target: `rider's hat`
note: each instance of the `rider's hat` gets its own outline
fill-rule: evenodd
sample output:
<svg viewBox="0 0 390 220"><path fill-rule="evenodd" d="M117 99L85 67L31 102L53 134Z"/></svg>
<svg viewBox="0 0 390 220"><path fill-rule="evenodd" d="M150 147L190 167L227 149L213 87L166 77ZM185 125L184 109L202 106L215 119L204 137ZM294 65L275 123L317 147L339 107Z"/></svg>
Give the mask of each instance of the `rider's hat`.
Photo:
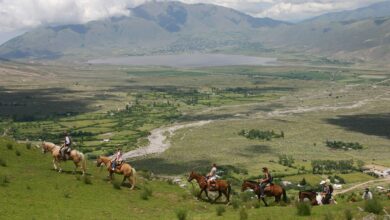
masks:
<svg viewBox="0 0 390 220"><path fill-rule="evenodd" d="M320 183L320 185L322 185L326 183L326 181L322 180Z"/></svg>
<svg viewBox="0 0 390 220"><path fill-rule="evenodd" d="M267 173L268 169L267 167L263 167L262 169L265 173L266 171Z"/></svg>
<svg viewBox="0 0 390 220"><path fill-rule="evenodd" d="M330 184L331 183L330 179L326 179L325 182L326 184Z"/></svg>

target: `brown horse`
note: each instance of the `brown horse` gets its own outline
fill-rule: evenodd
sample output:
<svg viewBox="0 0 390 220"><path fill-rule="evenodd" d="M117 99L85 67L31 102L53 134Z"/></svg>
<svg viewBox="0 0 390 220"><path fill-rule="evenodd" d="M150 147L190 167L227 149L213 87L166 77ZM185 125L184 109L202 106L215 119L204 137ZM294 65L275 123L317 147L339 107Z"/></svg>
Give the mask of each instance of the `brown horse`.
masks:
<svg viewBox="0 0 390 220"><path fill-rule="evenodd" d="M58 172L62 172L62 168L60 166L60 162L64 160L61 158L60 149L61 147L50 142L47 142L43 141L41 147L42 147L42 151L43 153L50 152L52 152L51 153L53 157L53 163L54 169L60 171ZM80 152L76 150L71 150L69 160L73 161L75 165L74 174L77 170L77 168L81 166L83 176L85 174L86 170L86 159L83 153Z"/></svg>
<svg viewBox="0 0 390 220"><path fill-rule="evenodd" d="M119 166L116 166L116 168L114 172L111 168L112 162L111 163L111 158L102 156L99 156L97 159L96 164L97 162L97 167L99 167L102 165L100 164L105 164L109 173L110 179L111 182L114 173L120 174L124 176L122 183L123 184L124 183L127 178L131 186L131 189L134 189L136 182L136 170L127 163L123 163Z"/></svg>
<svg viewBox="0 0 390 220"><path fill-rule="evenodd" d="M208 189L208 186L206 177L197 173L193 171L189 174L188 182L190 182L195 179L197 182L201 190L197 198L201 198L201 195L204 191L209 201L208 191L216 191L220 194L215 198L214 202L216 202L222 195L223 193L226 198L226 202L229 203L230 196L231 190L231 185L225 180L216 180L215 186L212 190Z"/></svg>
<svg viewBox="0 0 390 220"><path fill-rule="evenodd" d="M306 198L307 199L309 200L312 206L318 205L317 198L317 193L313 191L300 191L298 195L299 201L300 202L304 202Z"/></svg>
<svg viewBox="0 0 390 220"><path fill-rule="evenodd" d="M283 197L283 201L286 202L287 202L287 198L285 189L279 185L275 184L273 184L266 186L266 188L264 190L264 195L268 197L275 197L275 202L280 202L282 195ZM258 181L244 180L241 190L244 191L248 189L252 189L257 196L260 201L260 199L264 202L265 206L269 206L268 205L266 202L264 197L261 197L260 187Z"/></svg>

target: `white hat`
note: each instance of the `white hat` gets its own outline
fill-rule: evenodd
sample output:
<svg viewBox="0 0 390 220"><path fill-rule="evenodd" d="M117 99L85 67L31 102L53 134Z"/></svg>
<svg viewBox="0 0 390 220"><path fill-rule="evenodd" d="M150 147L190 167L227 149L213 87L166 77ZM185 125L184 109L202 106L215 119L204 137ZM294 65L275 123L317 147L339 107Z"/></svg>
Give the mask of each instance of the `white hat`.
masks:
<svg viewBox="0 0 390 220"><path fill-rule="evenodd" d="M322 180L320 183L320 185L322 185L326 183L326 181Z"/></svg>

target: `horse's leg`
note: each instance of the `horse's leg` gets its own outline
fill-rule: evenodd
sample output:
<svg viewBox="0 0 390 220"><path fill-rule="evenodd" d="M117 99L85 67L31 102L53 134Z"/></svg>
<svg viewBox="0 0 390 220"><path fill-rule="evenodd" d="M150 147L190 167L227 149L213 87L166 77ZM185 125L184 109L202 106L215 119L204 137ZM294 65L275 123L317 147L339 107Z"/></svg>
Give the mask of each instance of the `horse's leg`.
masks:
<svg viewBox="0 0 390 220"><path fill-rule="evenodd" d="M203 193L204 189L202 187L198 195L198 198L201 198L201 194ZM207 194L207 193L206 192L206 194Z"/></svg>
<svg viewBox="0 0 390 220"><path fill-rule="evenodd" d="M221 191L219 189L218 193L220 193L218 195L214 200L215 203L222 195Z"/></svg>
<svg viewBox="0 0 390 220"><path fill-rule="evenodd" d="M204 191L206 195L206 197L209 199L207 200L211 200L208 194L208 191L206 187L204 190Z"/></svg>
<svg viewBox="0 0 390 220"><path fill-rule="evenodd" d="M123 185L125 181L128 177L124 175L121 185Z"/></svg>
<svg viewBox="0 0 390 220"><path fill-rule="evenodd" d="M73 173L74 174L76 174L77 170L79 166L79 164L75 162L74 163L75 167Z"/></svg>
<svg viewBox="0 0 390 220"><path fill-rule="evenodd" d="M275 196L275 202L278 203L279 203L281 199L281 195L277 195L279 196Z"/></svg>
<svg viewBox="0 0 390 220"><path fill-rule="evenodd" d="M58 168L56 164L56 160L57 159L53 158L53 164L54 170L57 170Z"/></svg>
<svg viewBox="0 0 390 220"><path fill-rule="evenodd" d="M261 198L263 202L265 205L265 206L269 206L268 205L266 202L265 198L263 197Z"/></svg>
<svg viewBox="0 0 390 220"><path fill-rule="evenodd" d="M230 198L229 193L226 189L224 192L223 190L223 193L226 198L228 203L229 203L229 196Z"/></svg>

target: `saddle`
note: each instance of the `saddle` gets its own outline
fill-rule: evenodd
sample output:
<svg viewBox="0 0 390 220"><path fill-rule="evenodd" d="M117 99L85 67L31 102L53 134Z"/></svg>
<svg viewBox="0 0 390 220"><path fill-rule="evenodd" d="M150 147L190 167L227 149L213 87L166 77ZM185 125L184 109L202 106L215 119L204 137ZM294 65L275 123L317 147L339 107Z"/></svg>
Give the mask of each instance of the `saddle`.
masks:
<svg viewBox="0 0 390 220"><path fill-rule="evenodd" d="M60 155L62 160L64 160L65 161L70 159L70 152L73 150L69 147L66 147L68 148L63 151L63 156L62 154Z"/></svg>
<svg viewBox="0 0 390 220"><path fill-rule="evenodd" d="M265 193L267 191L273 191L275 185L273 184L275 183L268 183L264 189Z"/></svg>

